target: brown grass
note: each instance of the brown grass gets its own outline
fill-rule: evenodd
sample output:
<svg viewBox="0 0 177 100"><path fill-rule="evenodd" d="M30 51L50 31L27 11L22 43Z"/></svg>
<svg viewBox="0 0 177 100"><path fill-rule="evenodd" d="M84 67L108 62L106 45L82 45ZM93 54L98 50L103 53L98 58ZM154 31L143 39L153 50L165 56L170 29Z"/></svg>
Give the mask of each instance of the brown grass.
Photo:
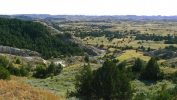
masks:
<svg viewBox="0 0 177 100"><path fill-rule="evenodd" d="M38 89L30 87L30 86L24 83L18 83L15 81L14 80L10 81L0 80L0 100L62 100L61 98L55 95L48 91Z"/></svg>

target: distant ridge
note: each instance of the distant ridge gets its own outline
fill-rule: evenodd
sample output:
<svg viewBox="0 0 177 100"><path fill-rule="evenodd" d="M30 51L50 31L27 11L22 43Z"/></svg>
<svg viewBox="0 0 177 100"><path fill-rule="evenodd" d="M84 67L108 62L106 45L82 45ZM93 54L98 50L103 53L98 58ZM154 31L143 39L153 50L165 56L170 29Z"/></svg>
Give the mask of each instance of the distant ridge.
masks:
<svg viewBox="0 0 177 100"><path fill-rule="evenodd" d="M150 16L142 15L141 16L137 15L102 15L98 16L92 15L58 15L42 14L15 14L13 15L0 15L0 17L11 18L17 18L27 20L42 19L57 18L121 18L136 19L177 19L177 15L169 16L154 15Z"/></svg>

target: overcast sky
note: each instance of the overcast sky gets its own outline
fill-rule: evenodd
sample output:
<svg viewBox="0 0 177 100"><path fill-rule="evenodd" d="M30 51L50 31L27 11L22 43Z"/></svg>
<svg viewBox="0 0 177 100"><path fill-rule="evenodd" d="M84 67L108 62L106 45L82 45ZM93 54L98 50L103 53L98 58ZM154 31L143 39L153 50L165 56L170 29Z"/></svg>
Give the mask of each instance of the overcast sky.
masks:
<svg viewBox="0 0 177 100"><path fill-rule="evenodd" d="M169 15L177 15L177 0L0 0L0 14L50 14L55 15L59 14L76 15Z"/></svg>

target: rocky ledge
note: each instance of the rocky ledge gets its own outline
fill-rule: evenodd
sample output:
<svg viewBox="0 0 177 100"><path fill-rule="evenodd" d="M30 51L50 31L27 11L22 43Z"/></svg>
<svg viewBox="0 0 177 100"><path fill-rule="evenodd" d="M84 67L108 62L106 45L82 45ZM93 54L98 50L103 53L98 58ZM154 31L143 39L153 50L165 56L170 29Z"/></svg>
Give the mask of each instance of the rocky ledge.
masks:
<svg viewBox="0 0 177 100"><path fill-rule="evenodd" d="M27 57L25 56L41 56L41 54L35 51L32 51L28 49L21 49L13 47L5 46L0 45L0 53L10 54L14 55L23 56Z"/></svg>

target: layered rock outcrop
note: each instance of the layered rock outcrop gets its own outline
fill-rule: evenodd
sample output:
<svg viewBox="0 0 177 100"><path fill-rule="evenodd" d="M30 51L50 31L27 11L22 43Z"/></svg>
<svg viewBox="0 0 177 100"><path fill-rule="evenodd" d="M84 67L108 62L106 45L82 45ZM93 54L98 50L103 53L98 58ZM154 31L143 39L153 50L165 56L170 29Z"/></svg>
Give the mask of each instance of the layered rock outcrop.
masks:
<svg viewBox="0 0 177 100"><path fill-rule="evenodd" d="M13 47L5 46L0 45L0 53L10 54L14 55L23 56L41 56L41 54L35 51L32 51L28 49L21 49Z"/></svg>

